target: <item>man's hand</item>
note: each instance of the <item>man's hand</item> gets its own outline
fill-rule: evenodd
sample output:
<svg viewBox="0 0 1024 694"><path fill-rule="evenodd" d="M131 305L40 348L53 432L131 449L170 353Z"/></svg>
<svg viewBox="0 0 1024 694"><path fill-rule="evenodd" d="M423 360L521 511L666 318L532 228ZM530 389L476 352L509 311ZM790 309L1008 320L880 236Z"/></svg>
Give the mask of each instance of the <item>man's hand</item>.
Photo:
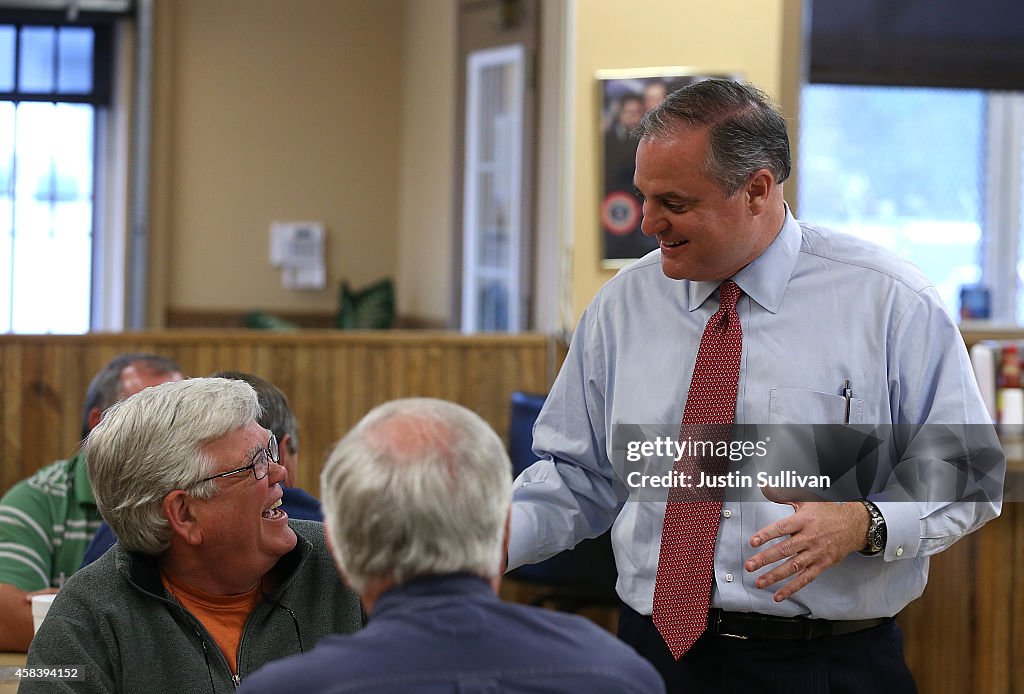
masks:
<svg viewBox="0 0 1024 694"><path fill-rule="evenodd" d="M812 582L826 569L842 560L852 552L862 549L866 544L869 515L864 505L858 502L845 503L793 501L787 503L796 510L793 515L775 522L756 532L750 539L751 546L757 548L776 538L786 538L751 557L745 564L746 571L753 572L776 562L783 562L758 578L755 585L759 588L766 588L786 579L790 579L775 592L774 601L781 602Z"/></svg>
<svg viewBox="0 0 1024 694"><path fill-rule="evenodd" d="M31 609L31 596L39 594L56 593L57 589L49 588L31 592L25 592L12 585L0 583L0 615L4 615L0 622L0 651L10 651L23 652L27 651L34 633Z"/></svg>

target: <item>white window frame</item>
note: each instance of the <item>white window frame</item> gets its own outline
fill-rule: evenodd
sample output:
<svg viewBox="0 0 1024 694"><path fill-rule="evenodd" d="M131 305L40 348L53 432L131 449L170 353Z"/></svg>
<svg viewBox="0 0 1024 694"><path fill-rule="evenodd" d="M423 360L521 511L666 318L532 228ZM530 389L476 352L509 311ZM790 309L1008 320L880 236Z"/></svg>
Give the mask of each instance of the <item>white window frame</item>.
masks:
<svg viewBox="0 0 1024 694"><path fill-rule="evenodd" d="M985 199L982 244L982 282L991 289L992 319L999 322L1020 323L1023 306L1019 306L1018 297L1023 279L1020 272L1022 228L1022 169L1024 165L1024 94L989 92L986 99L987 115Z"/></svg>

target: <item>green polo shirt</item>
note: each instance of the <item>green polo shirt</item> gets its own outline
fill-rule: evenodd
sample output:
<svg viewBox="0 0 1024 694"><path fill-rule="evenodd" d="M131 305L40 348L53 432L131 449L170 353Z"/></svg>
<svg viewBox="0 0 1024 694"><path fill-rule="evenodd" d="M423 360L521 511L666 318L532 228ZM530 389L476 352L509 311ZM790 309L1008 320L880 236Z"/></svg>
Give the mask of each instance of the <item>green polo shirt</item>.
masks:
<svg viewBox="0 0 1024 694"><path fill-rule="evenodd" d="M80 566L85 552L102 520L93 495L83 454L79 452L73 459L59 461L39 470L32 476L16 484L0 500L0 583L11 584L26 592L50 587L58 587L62 577L70 577Z"/></svg>

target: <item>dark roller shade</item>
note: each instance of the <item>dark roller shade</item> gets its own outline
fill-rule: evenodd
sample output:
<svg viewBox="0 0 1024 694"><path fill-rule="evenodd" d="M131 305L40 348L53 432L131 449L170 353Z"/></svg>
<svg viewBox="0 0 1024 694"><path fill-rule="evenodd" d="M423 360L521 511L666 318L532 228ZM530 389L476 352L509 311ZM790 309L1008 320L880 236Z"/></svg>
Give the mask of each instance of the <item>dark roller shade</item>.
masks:
<svg viewBox="0 0 1024 694"><path fill-rule="evenodd" d="M810 0L810 82L825 83L975 88L994 90L1024 90L1024 0Z"/></svg>

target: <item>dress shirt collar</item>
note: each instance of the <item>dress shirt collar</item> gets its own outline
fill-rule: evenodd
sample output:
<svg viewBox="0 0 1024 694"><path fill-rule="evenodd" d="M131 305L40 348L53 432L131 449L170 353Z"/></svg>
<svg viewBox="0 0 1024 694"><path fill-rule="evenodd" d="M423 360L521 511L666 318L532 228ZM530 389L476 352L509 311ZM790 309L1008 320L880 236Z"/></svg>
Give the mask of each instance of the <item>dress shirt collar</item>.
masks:
<svg viewBox="0 0 1024 694"><path fill-rule="evenodd" d="M478 576L465 573L418 577L403 584L390 588L380 595L374 606L371 619L380 617L391 611L399 610L423 599L450 598L457 596L460 600L473 599L497 599L488 581Z"/></svg>
<svg viewBox="0 0 1024 694"><path fill-rule="evenodd" d="M799 224L786 205L785 221L780 232L769 246L759 257L743 268L731 278L745 294L771 313L776 313L795 267L801 246L802 236ZM695 311L710 297L722 282L716 281L688 281L688 311Z"/></svg>

